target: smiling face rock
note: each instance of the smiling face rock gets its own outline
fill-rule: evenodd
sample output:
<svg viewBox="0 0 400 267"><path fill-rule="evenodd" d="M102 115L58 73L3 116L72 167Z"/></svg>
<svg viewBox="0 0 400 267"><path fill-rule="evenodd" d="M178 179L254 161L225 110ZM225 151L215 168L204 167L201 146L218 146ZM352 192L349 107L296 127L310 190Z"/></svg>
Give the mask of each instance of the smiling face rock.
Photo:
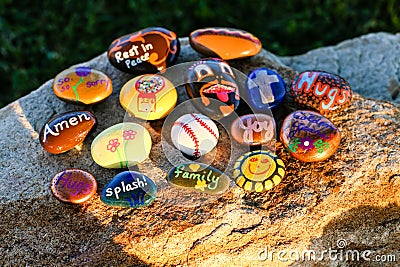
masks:
<svg viewBox="0 0 400 267"><path fill-rule="evenodd" d="M213 119L219 119L229 115L238 107L240 101L239 92L234 73L230 66L226 62L219 59L207 59L205 60L197 61L188 69L186 88L189 97L193 99L198 98L198 101L194 101L195 104L200 110Z"/></svg>

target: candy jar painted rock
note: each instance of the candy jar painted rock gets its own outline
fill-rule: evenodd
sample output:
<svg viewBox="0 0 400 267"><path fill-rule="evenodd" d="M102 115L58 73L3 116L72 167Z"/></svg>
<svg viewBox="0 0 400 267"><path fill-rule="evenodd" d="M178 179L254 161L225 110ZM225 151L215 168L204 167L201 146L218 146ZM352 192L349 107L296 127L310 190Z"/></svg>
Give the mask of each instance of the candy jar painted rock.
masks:
<svg viewBox="0 0 400 267"><path fill-rule="evenodd" d="M266 144L271 142L275 140L275 131L276 127L275 124L275 120L271 116L264 114L248 114L237 118L232 122L231 127L231 136L239 143L247 145L257 145Z"/></svg>
<svg viewBox="0 0 400 267"><path fill-rule="evenodd" d="M322 115L316 112L303 110L298 110L288 115L285 119L281 128L280 139L284 146L294 158L298 159L305 162L311 162L322 161L328 158L335 153L340 144L341 134L335 125L329 120Z"/></svg>
<svg viewBox="0 0 400 267"><path fill-rule="evenodd" d="M253 56L259 53L262 47L262 45L258 38L248 32L241 30L229 28L207 28L194 31L190 34L189 39L191 45L195 50L204 55L214 57L218 57L224 60L238 59Z"/></svg>
<svg viewBox="0 0 400 267"><path fill-rule="evenodd" d="M86 67L77 67L75 68L71 68L63 71L56 76L53 83L53 91L55 95L63 101L86 105L89 104L94 104L102 101L112 94L112 82L108 76L100 71Z"/></svg>
<svg viewBox="0 0 400 267"><path fill-rule="evenodd" d="M141 125L134 123L120 123L106 129L97 136L93 141L91 147L91 154L94 161L99 165L105 168L123 168L135 165L145 160L148 156L151 150L152 142L149 132Z"/></svg>
<svg viewBox="0 0 400 267"><path fill-rule="evenodd" d="M72 112L68 112L57 116L49 120L43 127L39 135L40 143L44 149L53 154L59 154L67 151L82 143L92 128L96 124L96 120L93 114L87 111L74 111Z"/></svg>
<svg viewBox="0 0 400 267"><path fill-rule="evenodd" d="M238 86L236 82L234 73L230 66L224 61L217 59L204 59L206 60L197 61L189 68L187 76L186 90L190 98L198 100L193 103L204 113L212 119L219 119L229 115L235 110L236 110L240 102L239 91Z"/></svg>
<svg viewBox="0 0 400 267"><path fill-rule="evenodd" d="M280 159L274 154L268 151L262 150L258 150L249 152L238 158L234 166L233 177L237 185L247 191L263 192L271 189L275 186L280 183L285 173L285 166L282 160Z"/></svg>
<svg viewBox="0 0 400 267"><path fill-rule="evenodd" d="M272 70L265 68L259 68L252 71L248 76L246 84L246 93L242 95L247 103L253 111L258 112L278 107L284 99L286 92L286 87L285 83L280 75L276 72Z"/></svg>
<svg viewBox="0 0 400 267"><path fill-rule="evenodd" d="M353 93L349 84L345 79L337 75L321 71L306 71L297 75L292 83L290 90L295 101L302 107L315 109L322 114L326 114L343 111L346 107L350 105Z"/></svg>
<svg viewBox="0 0 400 267"><path fill-rule="evenodd" d="M155 183L151 179L145 175L141 173L132 171L125 171L118 174L104 187L100 198L102 202L108 205L113 206L125 207L134 208L139 208L150 205L154 200L156 198L157 190Z"/></svg>
<svg viewBox="0 0 400 267"><path fill-rule="evenodd" d="M175 63L178 57L180 50L180 43L175 33L163 28L146 28L137 32L120 37L113 41L108 50L108 58L111 64L120 70L128 73L137 74L156 73L165 69Z"/></svg>
<svg viewBox="0 0 400 267"><path fill-rule="evenodd" d="M167 78L157 75L150 75L146 74L146 75L137 76L126 83L121 90L120 95L120 102L124 109L134 116L146 120L154 120L162 118L169 114L171 110L175 107L177 100L177 92L173 84Z"/></svg>
<svg viewBox="0 0 400 267"><path fill-rule="evenodd" d="M52 179L50 188L54 196L59 200L66 203L78 204L86 201L92 197L96 193L97 189L97 182L93 175L86 171L78 169L67 169L56 174Z"/></svg>

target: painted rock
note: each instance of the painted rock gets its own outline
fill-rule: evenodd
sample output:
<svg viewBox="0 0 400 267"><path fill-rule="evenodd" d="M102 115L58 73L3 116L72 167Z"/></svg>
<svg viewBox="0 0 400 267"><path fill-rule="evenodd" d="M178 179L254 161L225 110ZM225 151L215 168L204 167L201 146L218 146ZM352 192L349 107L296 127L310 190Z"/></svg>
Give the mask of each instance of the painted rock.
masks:
<svg viewBox="0 0 400 267"><path fill-rule="evenodd" d="M219 194L225 192L229 188L230 180L224 173L214 167L199 163L194 164L181 164L177 167L173 167L168 174L167 177L168 182L173 185L178 187L183 188L194 191L201 192L208 194L213 195Z"/></svg>
<svg viewBox="0 0 400 267"><path fill-rule="evenodd" d="M274 154L268 151L262 150L249 152L238 158L234 166L233 177L237 185L247 191L257 192L261 192L269 190L280 183L285 173L285 166L282 160L280 159Z"/></svg>
<svg viewBox="0 0 400 267"><path fill-rule="evenodd" d="M231 125L231 134L234 139L238 142L242 144L249 145L256 145L265 144L275 140L275 131L276 127L275 124L275 120L271 116L264 114L249 114L236 118Z"/></svg>
<svg viewBox="0 0 400 267"><path fill-rule="evenodd" d="M211 119L204 115L195 113L190 113L182 116L175 121L171 129L171 138L174 146L187 156L194 158L198 158L207 153L211 151L217 144L219 137L219 133L218 129L216 125Z"/></svg>
<svg viewBox="0 0 400 267"><path fill-rule="evenodd" d="M71 112L67 112L49 120L42 128L39 136L40 142L44 149L53 154L58 154L63 153L73 148L84 141L84 140L92 128L96 123L96 119L94 115L87 111L75 111Z"/></svg>
<svg viewBox="0 0 400 267"><path fill-rule="evenodd" d="M150 178L143 174L138 172L130 171L125 171L116 175L104 188L101 194L100 198L102 202L108 205L112 206L116 206L134 208L138 208L150 205L156 197L157 191L156 185Z"/></svg>
<svg viewBox="0 0 400 267"><path fill-rule="evenodd" d="M56 96L62 100L69 102L80 104L94 104L102 101L112 94L112 82L108 76L100 71L86 67L78 67L76 68L71 68L63 71L56 76L53 83L53 91Z"/></svg>
<svg viewBox="0 0 400 267"><path fill-rule="evenodd" d="M82 203L86 201L92 197L96 193L97 189L97 182L93 175L83 170L77 169L67 169L56 174L52 179L50 188L54 196L59 200L63 202L75 204Z"/></svg>
<svg viewBox="0 0 400 267"><path fill-rule="evenodd" d="M346 107L350 105L353 93L349 84L345 79L337 75L320 71L306 71L297 75L292 83L290 90L295 101L301 106L318 110L321 114L325 114L343 111Z"/></svg>
<svg viewBox="0 0 400 267"><path fill-rule="evenodd" d="M132 79L125 84L121 90L120 95L120 102L124 109L134 116L146 120L154 120L162 118L169 114L176 104L177 100L177 92L173 84L167 79L158 75L141 75Z"/></svg>
<svg viewBox="0 0 400 267"><path fill-rule="evenodd" d="M216 57L227 60L243 58L253 56L259 53L262 47L262 45L259 39L253 35L242 30L227 28L206 28L194 31L190 34L189 39L191 46L198 52L207 56Z"/></svg>
<svg viewBox="0 0 400 267"><path fill-rule="evenodd" d="M239 91L238 86L236 82L234 73L230 66L224 61L217 59L207 59L205 60L197 61L189 68L187 76L186 90L190 98L200 100L193 103L204 113L213 119L218 119L227 116L237 109L240 102Z"/></svg>
<svg viewBox="0 0 400 267"><path fill-rule="evenodd" d="M137 32L120 37L113 41L108 50L108 58L111 64L120 70L128 73L137 74L156 73L165 69L175 63L178 57L180 50L180 43L175 33L163 28L146 28Z"/></svg>
<svg viewBox="0 0 400 267"><path fill-rule="evenodd" d="M299 110L288 115L285 119L281 128L280 139L284 146L294 158L307 162L311 162L322 161L330 157L336 151L339 146L341 138L341 135L339 131L332 122L319 113L311 111Z"/></svg>
<svg viewBox="0 0 400 267"><path fill-rule="evenodd" d="M276 72L272 70L265 68L259 68L254 70L248 75L248 79L246 83L246 94L242 94L246 96L246 101L253 111L264 111L270 109L276 108L281 104L284 99L286 92L286 87L285 83L280 75Z"/></svg>
<svg viewBox="0 0 400 267"><path fill-rule="evenodd" d="M135 165L145 160L148 156L151 150L152 142L149 132L141 125L134 123L120 123L106 129L97 136L93 141L91 147L91 154L94 161L99 165L105 168L123 168Z"/></svg>

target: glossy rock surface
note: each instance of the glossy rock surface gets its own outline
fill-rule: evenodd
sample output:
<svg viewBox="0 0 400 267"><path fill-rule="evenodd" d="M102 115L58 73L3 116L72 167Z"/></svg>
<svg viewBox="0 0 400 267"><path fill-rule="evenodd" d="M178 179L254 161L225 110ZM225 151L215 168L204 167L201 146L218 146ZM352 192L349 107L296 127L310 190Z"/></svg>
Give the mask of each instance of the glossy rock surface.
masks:
<svg viewBox="0 0 400 267"><path fill-rule="evenodd" d="M274 154L268 151L260 150L249 152L238 158L234 166L233 177L237 185L247 191L263 192L271 189L275 186L280 183L285 173L285 166L282 160L280 159Z"/></svg>
<svg viewBox="0 0 400 267"><path fill-rule="evenodd" d="M59 154L67 151L73 148L77 145L83 142L86 137L92 128L96 124L96 120L93 114L87 111L74 111L72 112L68 112L57 116L49 120L43 127L39 136L40 142L44 149L53 154Z"/></svg>
<svg viewBox="0 0 400 267"><path fill-rule="evenodd" d="M236 110L240 102L239 91L235 78L235 74L229 65L224 61L217 59L206 59L195 62L188 70L187 77L186 90L190 98L197 98L194 104L204 113L212 119L219 119L229 115L235 110Z"/></svg>
<svg viewBox="0 0 400 267"><path fill-rule="evenodd" d="M52 179L50 188L54 196L59 200L63 202L75 204L82 203L86 201L92 197L96 193L97 189L97 182L93 175L83 170L77 169L67 169L56 174Z"/></svg>
<svg viewBox="0 0 400 267"><path fill-rule="evenodd" d="M214 57L218 57L225 60L238 59L253 56L259 53L262 47L261 43L258 38L251 34L242 30L226 28L207 28L194 31L190 34L189 39L191 45L195 50L204 55Z"/></svg>
<svg viewBox="0 0 400 267"><path fill-rule="evenodd" d="M110 79L106 74L94 69L86 67L78 67L76 68L71 68L63 71L56 76L53 83L53 91L56 96L62 100L69 102L80 104L94 104L102 101L112 94L112 83Z"/></svg>
<svg viewBox="0 0 400 267"><path fill-rule="evenodd" d="M280 139L284 146L289 152L291 156L302 161L309 162L322 161L328 158L335 153L340 144L341 136L340 132L334 124L322 115L316 112L302 110L298 110L288 115L285 119L281 128Z"/></svg>
<svg viewBox="0 0 400 267"><path fill-rule="evenodd" d="M213 195L223 193L229 188L230 180L226 175L219 170L211 166L199 163L194 163L190 164L188 163L186 164L182 164L176 167L173 167L169 172L167 176L168 182L173 185L181 188Z"/></svg>
<svg viewBox="0 0 400 267"><path fill-rule="evenodd" d="M145 175L141 173L132 171L125 171L118 174L106 185L102 191L100 199L104 203L111 206L116 206L134 208L138 208L150 205L154 200L156 198L157 190L155 183L151 179Z"/></svg>
<svg viewBox="0 0 400 267"><path fill-rule="evenodd" d="M108 58L111 64L120 70L128 73L137 74L156 73L165 69L175 63L178 57L180 50L180 43L175 33L163 28L146 28L137 32L123 36L113 41L108 50Z"/></svg>
<svg viewBox="0 0 400 267"><path fill-rule="evenodd" d="M97 136L93 141L91 147L91 154L94 161L99 165L105 168L122 168L135 165L145 160L148 156L151 150L152 142L149 132L141 125L134 123L119 123L106 129Z"/></svg>
<svg viewBox="0 0 400 267"><path fill-rule="evenodd" d="M134 116L146 120L154 120L162 118L168 115L171 110L175 107L177 100L177 92L173 84L167 79L158 75L141 75L132 79L125 84L121 90L120 95L120 102L124 109Z"/></svg>
<svg viewBox="0 0 400 267"><path fill-rule="evenodd" d="M349 84L345 79L337 75L320 71L308 71L298 74L292 83L290 90L294 99L300 106L317 110L322 114L326 114L343 111L346 107L350 105L353 93Z"/></svg>
<svg viewBox="0 0 400 267"><path fill-rule="evenodd" d="M276 131L275 120L271 116L264 114L247 114L249 115L244 115L235 119L231 126L231 136L238 142L242 144L251 145L257 145L269 143L275 139L275 129Z"/></svg>

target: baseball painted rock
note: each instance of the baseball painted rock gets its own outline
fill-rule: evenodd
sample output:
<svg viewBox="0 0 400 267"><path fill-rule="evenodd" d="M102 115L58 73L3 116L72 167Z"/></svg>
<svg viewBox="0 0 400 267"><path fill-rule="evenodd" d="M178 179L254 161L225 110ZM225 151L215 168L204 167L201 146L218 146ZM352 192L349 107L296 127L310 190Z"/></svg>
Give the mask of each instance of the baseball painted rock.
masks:
<svg viewBox="0 0 400 267"><path fill-rule="evenodd" d="M238 59L253 56L259 53L262 47L262 45L259 39L253 35L245 31L231 28L207 28L194 31L190 34L189 39L191 46L198 52L204 55L214 57L218 57L225 60Z"/></svg>
<svg viewBox="0 0 400 267"><path fill-rule="evenodd" d="M247 191L257 192L261 192L269 190L280 183L285 174L285 166L282 160L280 159L274 154L268 151L262 150L249 152L238 158L234 166L233 177L237 185Z"/></svg>
<svg viewBox="0 0 400 267"><path fill-rule="evenodd" d="M322 114L326 114L343 111L346 107L350 105L353 93L349 84L345 79L337 75L320 71L306 71L297 75L292 83L290 90L294 99L300 106L317 110Z"/></svg>
<svg viewBox="0 0 400 267"><path fill-rule="evenodd" d="M249 115L244 115L235 119L231 125L231 136L238 142L242 144L249 145L257 145L270 143L271 141L275 140L275 131L276 127L275 124L275 120L271 116L264 114L247 114Z"/></svg>
<svg viewBox="0 0 400 267"><path fill-rule="evenodd" d="M322 115L316 112L303 110L298 110L288 115L285 119L281 128L280 139L284 146L289 152L291 156L302 161L309 162L323 161L333 155L339 146L340 145L341 135L336 126L329 120Z"/></svg>
<svg viewBox="0 0 400 267"><path fill-rule="evenodd" d="M39 137L40 143L45 150L53 154L58 154L63 153L73 148L84 141L84 140L96 123L96 119L94 115L87 111L74 111L61 114L49 120L42 128Z"/></svg>
<svg viewBox="0 0 400 267"><path fill-rule="evenodd" d="M54 196L59 200L63 202L68 203L77 204L82 203L88 200L96 193L97 189L97 182L93 175L86 171L78 169L67 169L56 174L52 179L50 188Z"/></svg>
<svg viewBox="0 0 400 267"><path fill-rule="evenodd" d="M185 156L192 158L198 158L207 153L211 151L217 144L219 137L219 133L218 129L216 125L211 119L204 115L195 113L190 113L182 116L175 121L171 129L171 139L175 147L181 151Z"/></svg>
<svg viewBox="0 0 400 267"><path fill-rule="evenodd" d="M217 59L205 59L207 60L196 61L189 69L187 75L187 83L185 84L186 90L190 98L198 100L199 101L193 101L197 108L211 118L217 120L226 116L227 116L237 109L240 102L239 91L235 78L235 74L229 65L224 61Z"/></svg>
<svg viewBox="0 0 400 267"><path fill-rule="evenodd" d="M113 206L125 207L134 208L139 208L150 205L156 197L157 193L157 189L155 184L150 178L143 174L138 172L130 171L125 171L118 174L104 187L100 198L102 202L108 205Z"/></svg>
<svg viewBox="0 0 400 267"><path fill-rule="evenodd" d="M145 160L148 156L151 150L152 142L149 132L141 125L134 123L120 123L106 129L97 136L93 141L91 147L91 154L94 161L99 165L105 168L123 168L135 165Z"/></svg>
<svg viewBox="0 0 400 267"><path fill-rule="evenodd" d="M284 99L286 92L286 87L285 83L280 75L276 72L272 70L265 68L259 68L252 71L248 76L246 84L246 92L242 95L247 103L253 111L258 112L278 107Z"/></svg>
<svg viewBox="0 0 400 267"><path fill-rule="evenodd" d="M167 78L157 75L150 75L146 74L146 75L137 76L126 83L121 90L120 95L120 102L124 109L134 116L146 120L154 120L162 118L169 114L176 104L177 100L177 92L173 84Z"/></svg>
<svg viewBox="0 0 400 267"><path fill-rule="evenodd" d="M169 183L175 186L198 192L201 192L212 195L220 194L224 192L229 188L230 180L224 173L214 167L199 163L194 164L181 164L177 167L173 167L169 172L167 176L167 179Z"/></svg>
<svg viewBox="0 0 400 267"><path fill-rule="evenodd" d="M120 37L113 41L108 50L108 58L111 64L121 71L134 74L141 74L156 73L165 69L175 63L178 57L180 50L180 43L175 33L163 28L146 28L137 32Z"/></svg>
<svg viewBox="0 0 400 267"><path fill-rule="evenodd" d="M77 67L75 68L71 68L63 71L56 76L53 83L53 91L55 95L63 101L86 105L89 104L94 104L102 101L112 94L112 82L108 76L100 71L86 67Z"/></svg>

